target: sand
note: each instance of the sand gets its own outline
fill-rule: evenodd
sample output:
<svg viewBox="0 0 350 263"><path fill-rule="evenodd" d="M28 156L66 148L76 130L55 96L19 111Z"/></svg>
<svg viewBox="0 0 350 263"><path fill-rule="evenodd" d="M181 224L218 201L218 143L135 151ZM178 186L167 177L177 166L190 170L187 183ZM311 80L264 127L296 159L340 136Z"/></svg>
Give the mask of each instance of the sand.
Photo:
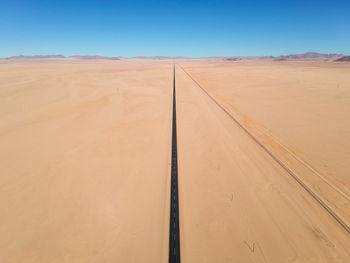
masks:
<svg viewBox="0 0 350 263"><path fill-rule="evenodd" d="M179 68L177 75L178 112L179 174L180 216L182 255L183 262L347 262L349 255L350 236L314 198L264 150L216 104ZM184 64L184 68L192 68L192 72L196 72L193 65ZM198 72L195 77L202 76ZM217 89L210 86L212 91Z"/></svg>
<svg viewBox="0 0 350 263"><path fill-rule="evenodd" d="M350 224L349 179L350 90L349 65L327 62L196 61L189 62L180 61L176 67L181 262L347 262L350 257L350 235L319 201L334 212L344 224ZM0 228L0 254L3 262L168 262L172 84L172 62L139 61L39 62L0 62L0 208L2 212ZM285 168L267 153L233 118L239 122L283 164ZM212 100L179 66L183 68L212 96ZM318 201L289 173L287 169L317 196Z"/></svg>
<svg viewBox="0 0 350 263"><path fill-rule="evenodd" d="M343 191L350 195L350 177L348 173L350 169L350 140L348 140L350 132L350 65L326 62L236 62L234 63L204 63L184 66L188 72L232 112L239 115L253 129L263 129L263 133L269 133L291 151L307 162L315 169L333 183L337 185Z"/></svg>
<svg viewBox="0 0 350 263"><path fill-rule="evenodd" d="M347 139L350 133L350 122L348 116L350 116L350 80L348 76L350 72L350 65L327 62L246 62L228 63L205 63L192 65L186 65L188 71L194 79L216 98L222 105L254 134L315 193L344 221L350 230L350 178L348 174L350 166L350 140Z"/></svg>
<svg viewBox="0 0 350 263"><path fill-rule="evenodd" d="M0 158L1 162L0 195L0 258L2 263L15 262L165 262L168 255L169 203L167 198L170 186L170 162L172 82L172 64L139 64L96 62L91 63L53 62L22 63L0 64Z"/></svg>

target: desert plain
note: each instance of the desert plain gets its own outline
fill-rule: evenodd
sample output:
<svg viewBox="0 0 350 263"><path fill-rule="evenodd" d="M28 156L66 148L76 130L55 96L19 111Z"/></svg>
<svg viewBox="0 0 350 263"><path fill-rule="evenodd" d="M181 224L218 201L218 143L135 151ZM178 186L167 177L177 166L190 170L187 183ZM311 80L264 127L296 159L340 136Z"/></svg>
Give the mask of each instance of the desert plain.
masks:
<svg viewBox="0 0 350 263"><path fill-rule="evenodd" d="M5 263L36 262L168 262L169 228L173 68L175 64L181 262L309 262L350 262L350 64L327 61L249 61L193 60L159 61L145 60L119 61L0 61L0 261Z"/></svg>

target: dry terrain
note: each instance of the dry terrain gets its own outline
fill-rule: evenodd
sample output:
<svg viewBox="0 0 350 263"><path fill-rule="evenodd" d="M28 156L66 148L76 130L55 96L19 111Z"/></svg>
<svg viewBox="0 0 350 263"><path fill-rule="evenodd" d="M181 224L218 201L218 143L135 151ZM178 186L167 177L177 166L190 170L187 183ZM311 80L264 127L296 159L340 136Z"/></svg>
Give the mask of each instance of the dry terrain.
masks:
<svg viewBox="0 0 350 263"><path fill-rule="evenodd" d="M176 67L177 117L181 262L304 262L349 262L350 254L350 177L348 173L350 169L350 65L345 63L323 62L296 62L244 61L178 61ZM14 61L0 62L0 222L0 262L168 262L169 235L172 87L173 63L169 62L138 61Z"/></svg>
<svg viewBox="0 0 350 263"><path fill-rule="evenodd" d="M348 174L349 129L350 89L349 66L337 66L330 64L263 62L210 62L204 63L179 63L191 76L178 67L177 76L179 172L180 220L182 240L182 259L186 262L347 262L350 257L350 236L343 226L305 189L309 190L332 212L336 213L347 227L349 223ZM318 173L325 176L331 186L323 182ZM321 163L328 163L328 170L322 169ZM339 179L345 180L342 185L337 183ZM306 189L295 178L300 179ZM339 189L344 196L333 189Z"/></svg>
<svg viewBox="0 0 350 263"><path fill-rule="evenodd" d="M169 206L168 202L170 147L171 137L172 65L145 63L134 64L101 62L85 63L67 62L0 63L0 158L1 162L0 193L0 258L2 263L17 262L165 262L167 258L169 234L168 230Z"/></svg>

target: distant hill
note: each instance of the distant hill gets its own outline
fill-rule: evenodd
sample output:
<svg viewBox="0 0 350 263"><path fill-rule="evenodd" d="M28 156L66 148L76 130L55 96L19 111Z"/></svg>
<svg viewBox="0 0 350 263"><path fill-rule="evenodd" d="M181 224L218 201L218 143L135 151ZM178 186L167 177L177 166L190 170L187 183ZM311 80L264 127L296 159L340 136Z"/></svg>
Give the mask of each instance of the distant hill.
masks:
<svg viewBox="0 0 350 263"><path fill-rule="evenodd" d="M230 61L237 61L241 59L242 58L232 57L228 57L230 58L225 58L225 60Z"/></svg>
<svg viewBox="0 0 350 263"><path fill-rule="evenodd" d="M271 56L240 56L224 57L223 59L227 61L236 61L244 59L245 60L263 60L284 61L290 61L288 60L295 61L300 60L300 61L304 60L308 60L310 61L315 60L319 61L320 60L331 60L331 61L339 59L345 56L342 54L324 54L313 52L306 52L308 53L298 54L282 55L277 57Z"/></svg>
<svg viewBox="0 0 350 263"><path fill-rule="evenodd" d="M272 56L233 56L231 57L224 57L224 60L229 61L236 61L244 59L245 60L270 60L275 58Z"/></svg>
<svg viewBox="0 0 350 263"><path fill-rule="evenodd" d="M350 62L350 56L344 56L335 60L337 62Z"/></svg>
<svg viewBox="0 0 350 263"><path fill-rule="evenodd" d="M52 59L62 59L66 57L62 55L40 55L28 56L20 55L18 56L13 56L5 58L7 60L29 60Z"/></svg>
<svg viewBox="0 0 350 263"><path fill-rule="evenodd" d="M70 58L82 60L120 60L120 58L116 57L99 56L97 55L91 55L85 56L76 55L68 57L69 58Z"/></svg>
<svg viewBox="0 0 350 263"><path fill-rule="evenodd" d="M192 59L189 57L184 57L176 56L178 57L164 56L135 56L137 57L125 58L126 59L146 59L161 60L178 59Z"/></svg>
<svg viewBox="0 0 350 263"><path fill-rule="evenodd" d="M21 55L17 56L13 56L5 58L3 59L6 60L68 60L74 59L77 60L118 60L121 58L116 57L112 57L93 55L89 55L85 56L75 55L67 57L62 55L38 55L30 56Z"/></svg>
<svg viewBox="0 0 350 263"><path fill-rule="evenodd" d="M333 60L341 57L345 55L341 54L324 54L313 52L306 52L308 53L298 54L294 54L283 56L279 56L274 59L276 61L295 60Z"/></svg>

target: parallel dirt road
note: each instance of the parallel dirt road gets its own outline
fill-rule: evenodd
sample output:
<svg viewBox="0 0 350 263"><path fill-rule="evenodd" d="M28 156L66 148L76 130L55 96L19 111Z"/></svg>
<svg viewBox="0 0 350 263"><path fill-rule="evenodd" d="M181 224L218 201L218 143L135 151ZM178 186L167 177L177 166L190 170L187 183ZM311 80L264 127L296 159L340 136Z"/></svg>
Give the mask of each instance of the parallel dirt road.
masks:
<svg viewBox="0 0 350 263"><path fill-rule="evenodd" d="M350 236L339 223L274 160L255 142L220 108L178 67L176 76L177 86L179 180L181 250L182 262L347 262L350 257Z"/></svg>
<svg viewBox="0 0 350 263"><path fill-rule="evenodd" d="M0 63L0 211L0 261L4 263L35 262L163 262L168 261L171 129L172 95L172 64L146 63L70 62Z"/></svg>
<svg viewBox="0 0 350 263"><path fill-rule="evenodd" d="M207 89L221 104L243 122L251 130L260 136L270 148L274 148L279 156L284 157L294 166L298 161L277 144L279 143L287 147L288 151L297 156L307 166L311 166L314 171L350 198L350 160L350 120L350 63L320 62L280 62L246 61L228 62L212 61L214 62L190 63L182 63L191 76Z"/></svg>
<svg viewBox="0 0 350 263"><path fill-rule="evenodd" d="M25 62L0 62L0 263L75 262L168 262L169 256L171 150L172 138L173 66L172 62L132 61L76 62L43 61ZM265 262L272 263L295 262L350 262L350 234L278 163L241 128L228 114L232 114L248 128L302 179L323 200L347 222L350 208L347 152L349 148L348 132L350 124L346 117L350 99L348 69L345 65L333 64L253 62L181 61L176 68L176 101L180 238L181 263L208 262ZM228 111L223 111L181 68L179 64ZM320 123L325 119L332 127ZM333 89L335 81L339 87Z"/></svg>

